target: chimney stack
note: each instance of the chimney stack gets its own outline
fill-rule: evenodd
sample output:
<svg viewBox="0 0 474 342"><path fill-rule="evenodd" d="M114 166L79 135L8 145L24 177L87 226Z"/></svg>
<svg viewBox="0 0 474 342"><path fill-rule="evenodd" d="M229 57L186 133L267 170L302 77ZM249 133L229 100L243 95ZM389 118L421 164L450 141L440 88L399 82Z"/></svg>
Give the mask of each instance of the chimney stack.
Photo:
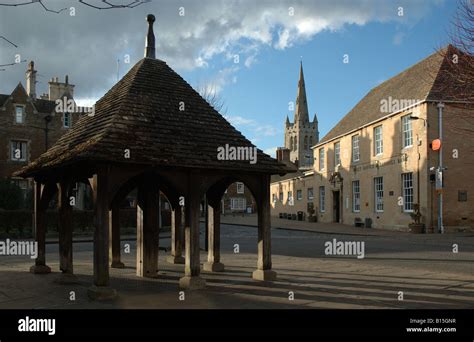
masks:
<svg viewBox="0 0 474 342"><path fill-rule="evenodd" d="M36 99L36 75L37 71L35 70L34 69L34 61L30 61L28 65L28 68L26 72L26 89L27 93L32 99Z"/></svg>
<svg viewBox="0 0 474 342"><path fill-rule="evenodd" d="M60 98L62 98L67 92L72 98L74 95L74 89L75 85L69 83L69 78L67 74L65 77L65 81L64 83L59 81L59 77L52 77L50 81L48 83L49 91L48 96L49 100L54 101L55 101Z"/></svg>
<svg viewBox="0 0 474 342"><path fill-rule="evenodd" d="M148 31L146 39L145 54L144 58L150 58L155 59L155 38L153 30L153 24L155 20L155 16L151 14L147 14L148 27Z"/></svg>
<svg viewBox="0 0 474 342"><path fill-rule="evenodd" d="M282 147L278 147L276 153L277 160L280 162L289 162L290 160L290 150L287 148Z"/></svg>

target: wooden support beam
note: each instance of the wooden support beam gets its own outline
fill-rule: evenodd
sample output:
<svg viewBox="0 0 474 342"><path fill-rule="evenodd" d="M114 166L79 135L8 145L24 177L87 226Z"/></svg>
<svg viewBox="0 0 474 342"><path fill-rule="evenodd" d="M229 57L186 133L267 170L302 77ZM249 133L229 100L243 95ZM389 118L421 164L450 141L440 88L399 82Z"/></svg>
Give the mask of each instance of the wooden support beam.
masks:
<svg viewBox="0 0 474 342"><path fill-rule="evenodd" d="M159 189L154 178L150 176L146 176L139 185L138 190L137 223L137 263L136 268L137 272L137 276L155 278L158 274L159 229Z"/></svg>
<svg viewBox="0 0 474 342"><path fill-rule="evenodd" d="M189 185L187 195L185 199L185 276L180 279L179 283L181 288L190 289L200 289L205 287L205 281L200 276L200 258L199 235L200 231L199 227L200 223L200 195L196 185L201 180L194 178L188 180Z"/></svg>
<svg viewBox="0 0 474 342"><path fill-rule="evenodd" d="M111 299L116 297L116 291L109 287L109 195L109 188L108 181L110 174L109 166L99 166L97 172L93 177L92 186L94 192L95 214L94 248L93 259L93 278L94 284L88 290L88 295L91 299L102 300Z"/></svg>
<svg viewBox="0 0 474 342"><path fill-rule="evenodd" d="M120 207L118 202L113 202L111 208L109 211L109 257L111 261L111 268L124 268L125 266L123 262L121 262L121 253L120 230Z"/></svg>
<svg viewBox="0 0 474 342"><path fill-rule="evenodd" d="M44 205L42 199L43 191L45 187L41 182L35 181L34 188L34 233L36 242L38 246L37 257L33 266L31 266L30 271L31 273L40 274L44 274L52 272L50 268L46 263L45 252L46 222L46 210L47 206Z"/></svg>
<svg viewBox="0 0 474 342"><path fill-rule="evenodd" d="M276 279L276 272L272 271L271 252L271 236L270 201L270 178L267 174L261 177L258 192L258 255L257 270L253 272L253 279L260 280L270 281Z"/></svg>
<svg viewBox="0 0 474 342"><path fill-rule="evenodd" d="M216 201L213 205L208 205L207 212L207 220L206 220L208 227L207 231L208 233L207 239L209 248L208 251L208 258L207 262L203 266L203 270L211 272L220 272L224 271L224 265L220 261L220 216L221 210L220 205L220 201Z"/></svg>
<svg viewBox="0 0 474 342"><path fill-rule="evenodd" d="M179 203L175 203L172 209L171 216L171 255L167 259L168 262L174 264L184 264L186 259L182 256L183 238L183 228L182 224L183 214L183 207L180 206Z"/></svg>

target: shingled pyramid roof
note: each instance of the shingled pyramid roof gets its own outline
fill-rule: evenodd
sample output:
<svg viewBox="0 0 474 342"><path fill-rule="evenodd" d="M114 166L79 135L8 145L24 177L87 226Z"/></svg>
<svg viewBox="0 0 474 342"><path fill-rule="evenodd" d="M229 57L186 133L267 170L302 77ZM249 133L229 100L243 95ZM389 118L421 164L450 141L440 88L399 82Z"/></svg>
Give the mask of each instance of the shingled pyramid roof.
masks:
<svg viewBox="0 0 474 342"><path fill-rule="evenodd" d="M317 145L320 145L365 125L378 120L389 114L381 111L381 101L389 98L401 100L406 99L424 101L439 101L460 100L452 94L458 90L467 94L474 92L472 84L467 86L471 89L468 89L460 83L458 79L450 77L451 72L445 72L453 68L450 61L451 57L455 54L460 55L465 55L450 44L446 47L436 52L369 91L369 93L325 135ZM472 61L472 57L466 56L465 62ZM445 91L449 88L452 91Z"/></svg>
<svg viewBox="0 0 474 342"><path fill-rule="evenodd" d="M222 169L233 169L238 171L261 172L272 174L283 174L294 171L291 167L275 160L258 149L257 164L251 164L247 161L238 160L234 161L217 159L217 150L219 146L254 147L251 143L202 98L193 88L163 61L146 57L141 60L114 86L96 103L94 116L85 115L45 153L16 174L23 176L31 176L46 169L55 168L82 161L93 161L116 162L162 166ZM130 151L130 159L124 158L126 148Z"/></svg>

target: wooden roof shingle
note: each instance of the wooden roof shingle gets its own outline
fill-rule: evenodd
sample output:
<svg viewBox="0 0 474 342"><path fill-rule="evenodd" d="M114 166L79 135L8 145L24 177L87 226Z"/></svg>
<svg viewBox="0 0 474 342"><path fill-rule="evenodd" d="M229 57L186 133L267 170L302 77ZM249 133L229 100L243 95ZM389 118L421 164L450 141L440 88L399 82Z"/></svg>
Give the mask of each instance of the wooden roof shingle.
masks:
<svg viewBox="0 0 474 342"><path fill-rule="evenodd" d="M226 145L238 147L255 147L215 110L183 79L163 61L151 58L143 58L116 84L96 103L94 115L85 115L43 155L19 171L17 175L28 177L52 168L56 168L81 161L116 162L162 166L205 168L281 174L294 171L291 167L279 162L258 150L257 163L253 164L245 160L217 160L217 148ZM125 158L125 150L130 150L130 158Z"/></svg>

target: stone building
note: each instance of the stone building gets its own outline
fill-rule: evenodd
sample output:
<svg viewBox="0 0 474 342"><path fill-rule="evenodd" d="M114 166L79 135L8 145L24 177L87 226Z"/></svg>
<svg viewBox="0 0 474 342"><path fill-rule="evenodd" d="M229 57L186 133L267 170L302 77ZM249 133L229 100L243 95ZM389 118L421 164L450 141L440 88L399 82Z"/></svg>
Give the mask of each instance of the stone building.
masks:
<svg viewBox="0 0 474 342"><path fill-rule="evenodd" d="M246 187L244 183L240 182L237 182L230 185L226 191L222 199L222 213L223 215L240 213L238 214L249 214L254 213L256 209L256 205L255 200L251 193L250 189Z"/></svg>
<svg viewBox="0 0 474 342"><path fill-rule="evenodd" d="M289 149L289 157L291 161L295 163L301 168L312 168L313 161L311 147L312 146L319 141L318 123L316 113L314 116L313 121L309 121L309 114L302 63L300 63L300 69L297 93L296 102L294 106L294 121L292 124L288 117L286 119L285 126L284 149Z"/></svg>
<svg viewBox="0 0 474 342"><path fill-rule="evenodd" d="M445 226L474 227L473 183L466 180L466 176L474 171L473 143L474 139L474 116L473 103L461 100L445 89L460 89L456 79L448 77L447 71L451 66L450 56L461 53L450 46L442 53L435 53L371 90L350 112L313 147L315 164L312 172L302 173L284 178L273 178L271 187L272 205L272 215L276 216L282 213L294 213L312 203L320 222L339 222L353 225L356 220L369 223L372 227L405 230L413 220L412 215L416 206L420 207L421 221L429 229L438 230L437 212L439 192L443 193L444 208L443 213ZM442 144L444 155L443 188L435 184L440 151L433 151L431 143L439 137L439 114L441 110L443 127ZM472 83L468 91L473 95Z"/></svg>
<svg viewBox="0 0 474 342"><path fill-rule="evenodd" d="M26 90L20 82L10 94L0 94L0 178L10 178L13 172L26 165L43 153L66 132L72 127L79 117L79 111L69 112L56 112L56 101L65 97L73 102L74 85L69 84L67 75L64 84L56 77L48 82L48 93L38 97L36 89L37 80L36 78L37 72L33 61L31 61L26 72ZM16 177L12 177L13 181L26 192L32 187L31 181Z"/></svg>

